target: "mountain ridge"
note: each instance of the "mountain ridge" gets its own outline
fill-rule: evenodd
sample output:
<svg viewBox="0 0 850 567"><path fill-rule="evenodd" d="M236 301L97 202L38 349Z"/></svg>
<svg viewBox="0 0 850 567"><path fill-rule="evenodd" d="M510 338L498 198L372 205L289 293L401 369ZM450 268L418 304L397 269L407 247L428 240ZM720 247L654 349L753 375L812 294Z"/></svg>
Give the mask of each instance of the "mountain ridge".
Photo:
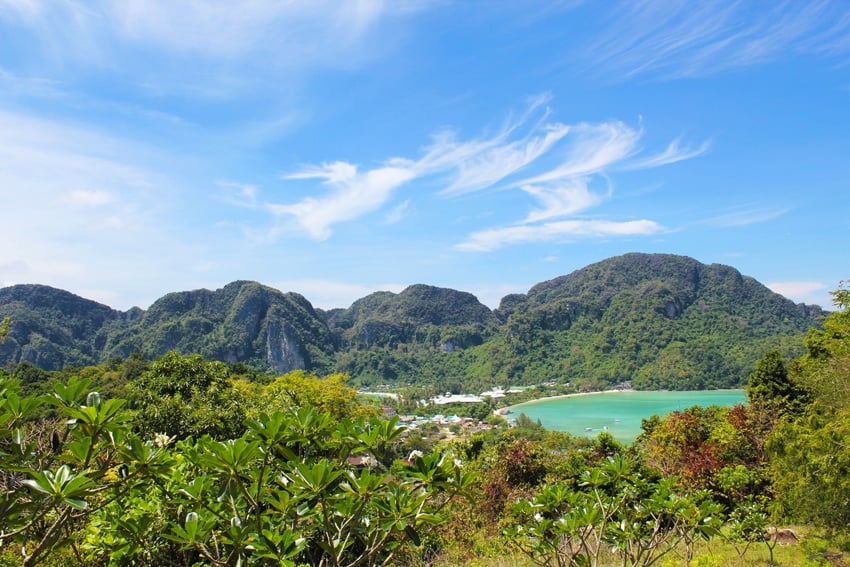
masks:
<svg viewBox="0 0 850 567"><path fill-rule="evenodd" d="M495 310L488 308L471 293L417 283L399 292L378 291L359 299L346 309L316 310L305 296L240 279L215 290L202 289L167 293L145 310L136 307L123 312L63 290L36 283L0 288L0 316L13 319L8 339L0 348L0 365L27 361L49 370L69 365L81 366L138 353L152 359L173 349L231 363L243 362L278 374L298 368L321 372L344 371L365 384L397 380L492 380L532 382L550 377L584 379L599 386L633 378L641 387L717 386L707 375L714 369L737 380L758 351L773 346L784 348L826 313L818 307L793 303L732 267L719 264L704 264L683 255L630 253L604 260L532 286L526 293L506 295Z"/></svg>

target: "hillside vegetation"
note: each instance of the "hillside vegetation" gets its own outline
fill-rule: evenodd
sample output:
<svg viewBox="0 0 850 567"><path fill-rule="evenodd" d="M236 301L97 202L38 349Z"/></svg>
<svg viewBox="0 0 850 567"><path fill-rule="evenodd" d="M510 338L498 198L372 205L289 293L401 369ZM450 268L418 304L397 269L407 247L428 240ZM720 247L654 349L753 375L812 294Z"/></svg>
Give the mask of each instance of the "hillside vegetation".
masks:
<svg viewBox="0 0 850 567"><path fill-rule="evenodd" d="M757 360L772 348L789 357L801 354L800 337L825 314L820 308L795 304L727 265L704 265L688 257L653 254L626 254L533 286L526 294L507 295L493 312L467 292L416 284L399 293L377 292L356 301L348 309L318 310L299 294L282 292L254 282L236 281L221 289L169 293L145 310L135 308L125 313L57 289L39 285L21 285L0 289L0 318L11 318L8 340L0 348L0 364L7 365L26 361L46 370L95 364L137 353L151 360L172 350L231 363L244 363L276 374L298 369L325 373L343 371L361 385L425 383L452 390L497 384L532 384L546 381L569 382L584 388L600 388L630 380L636 388L695 389L740 386Z"/></svg>
<svg viewBox="0 0 850 567"><path fill-rule="evenodd" d="M406 425L385 409L364 402L341 374L319 377L298 370L272 379L234 372L236 366L172 351L150 363L138 357L48 375L35 383L0 369L0 565L106 566L111 565L327 566L396 565L403 567L476 566L651 567L754 565L846 566L850 537L850 457L846 449L850 435L850 289L835 291L837 310L800 340L805 354L788 362L776 351L767 352L747 375L747 405L695 407L645 419L635 443L623 446L605 431L592 440L547 430L521 413L512 427L498 415L484 427Z"/></svg>

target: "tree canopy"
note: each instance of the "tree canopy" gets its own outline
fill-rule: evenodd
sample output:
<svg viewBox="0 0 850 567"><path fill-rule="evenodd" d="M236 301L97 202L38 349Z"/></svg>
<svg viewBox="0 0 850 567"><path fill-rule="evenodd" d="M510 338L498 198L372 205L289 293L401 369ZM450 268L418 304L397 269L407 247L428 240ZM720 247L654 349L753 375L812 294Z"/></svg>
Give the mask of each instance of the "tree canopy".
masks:
<svg viewBox="0 0 850 567"><path fill-rule="evenodd" d="M807 352L793 367L794 377L812 393L812 402L798 419L782 423L773 433L769 447L772 453L771 468L773 473L778 505L789 516L802 519L811 519L832 528L843 529L850 525L850 290L843 286L833 293L837 309L824 320L822 329L812 329L806 339Z"/></svg>
<svg viewBox="0 0 850 567"><path fill-rule="evenodd" d="M230 381L228 367L222 362L204 360L200 355L181 355L175 352L170 352L151 364L150 368L129 386L131 405L137 412L134 422L139 432L144 436L163 434L174 438L199 437L206 434L222 439L238 436L244 430L245 402L243 395Z"/></svg>

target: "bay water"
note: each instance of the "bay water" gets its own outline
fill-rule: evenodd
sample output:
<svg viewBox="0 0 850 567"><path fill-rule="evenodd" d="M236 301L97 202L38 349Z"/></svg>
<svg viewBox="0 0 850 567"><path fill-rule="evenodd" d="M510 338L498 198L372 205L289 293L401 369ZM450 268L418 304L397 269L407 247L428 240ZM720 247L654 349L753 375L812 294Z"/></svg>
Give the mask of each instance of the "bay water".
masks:
<svg viewBox="0 0 850 567"><path fill-rule="evenodd" d="M701 406L719 405L728 407L746 402L745 390L709 390L705 391L617 391L563 396L527 402L510 407L511 414L507 417L515 417L522 413L535 421L539 420L545 428L569 433L575 436L596 437L601 431L608 431L618 442L631 443L641 432L641 420L655 414L664 415L696 405Z"/></svg>

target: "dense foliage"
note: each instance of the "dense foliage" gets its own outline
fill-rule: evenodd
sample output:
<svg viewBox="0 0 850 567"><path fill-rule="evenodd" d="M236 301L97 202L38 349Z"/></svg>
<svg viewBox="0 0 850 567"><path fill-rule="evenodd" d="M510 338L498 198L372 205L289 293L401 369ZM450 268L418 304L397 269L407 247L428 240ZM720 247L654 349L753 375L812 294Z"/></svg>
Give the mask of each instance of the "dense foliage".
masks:
<svg viewBox="0 0 850 567"><path fill-rule="evenodd" d="M88 389L89 381L73 378L66 384L57 384L49 396L21 396L16 380L0 376L0 469L4 473L0 493L0 550L5 561L17 554L25 565L35 565L64 550L79 564L262 565L380 565L420 542L422 529L440 520L440 510L454 495L463 494L472 479L450 458L431 453L391 467L392 448L403 431L395 420L339 420L308 407L260 414L247 422L243 434L219 440L208 435L180 440L160 432L140 436L131 423L141 423L119 398L106 400ZM167 372L174 360L156 362L151 372ZM54 408L56 418L36 418L47 405Z"/></svg>
<svg viewBox="0 0 850 567"><path fill-rule="evenodd" d="M771 564L785 551L777 547L780 534L797 543L795 531L768 529L788 521L807 522L807 535L821 527L846 536L850 522L850 460L850 290L836 291L837 310L807 336L804 356L788 360L771 350L749 371L747 406L694 408L644 420L642 436L626 447L604 432L593 441L549 431L521 414L514 428L447 435L402 427L397 418L381 417L375 407L360 405L344 375L316 376L300 371L270 379L247 368L171 352L149 364L138 356L52 374L30 367L19 373L28 383L0 371L0 564L129 565L455 565L464 563L575 566L723 565L731 563L729 554L714 560L717 547L730 550L737 565L754 564L762 551ZM836 545L809 535L795 564L844 560Z"/></svg>
<svg viewBox="0 0 850 567"><path fill-rule="evenodd" d="M356 301L348 309L316 310L300 294L282 293L253 282L235 282L215 291L202 290L167 294L145 311L136 309L123 313L46 286L16 286L0 289L0 316L12 317L8 341L0 346L0 362L27 362L47 370L104 363L115 357L127 358L136 352L151 361L171 350L232 364L240 362L277 375L298 369L325 374L343 372L362 385L432 384L439 391L487 389L495 385L526 385L554 381L589 388L605 388L628 380L638 389L698 389L740 386L763 353L774 349L787 359L803 353L800 337L824 314L818 308L796 305L728 266L704 265L690 258L668 255L630 254L598 263L503 299L499 308L493 312L468 293L422 285L411 286L400 293L378 292Z"/></svg>
<svg viewBox="0 0 850 567"><path fill-rule="evenodd" d="M178 439L201 436L207 434L220 439L237 437L241 432L246 415L246 399L230 381L228 367L223 363L206 361L199 355L182 356L172 351L153 363L141 376L130 384L129 393L137 412L134 420L135 430L144 437L150 438L157 434Z"/></svg>
<svg viewBox="0 0 850 567"><path fill-rule="evenodd" d="M807 353L793 364L791 372L795 384L809 395L812 401L796 418L783 420L772 435L769 447L773 456L771 467L775 481L777 504L784 514L799 519L816 521L834 529L845 530L850 524L850 414L850 289L845 287L833 293L838 310L825 320L821 330L811 330L806 339Z"/></svg>

